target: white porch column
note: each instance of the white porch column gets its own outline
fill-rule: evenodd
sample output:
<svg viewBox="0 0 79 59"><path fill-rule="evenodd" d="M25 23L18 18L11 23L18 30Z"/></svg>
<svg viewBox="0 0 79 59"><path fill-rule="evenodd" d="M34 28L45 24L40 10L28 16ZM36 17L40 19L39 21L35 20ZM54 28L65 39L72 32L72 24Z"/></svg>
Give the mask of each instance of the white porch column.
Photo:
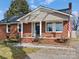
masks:
<svg viewBox="0 0 79 59"><path fill-rule="evenodd" d="M23 22L21 22L21 38L23 38Z"/></svg>
<svg viewBox="0 0 79 59"><path fill-rule="evenodd" d="M33 24L34 28L33 31L34 29L33 33L34 32L33 34L35 38L36 36L35 25L35 23Z"/></svg>
<svg viewBox="0 0 79 59"><path fill-rule="evenodd" d="M42 22L40 20L40 39L42 36Z"/></svg>
<svg viewBox="0 0 79 59"><path fill-rule="evenodd" d="M32 22L31 26L32 30L31 28L32 36L33 37L35 37L35 31L34 33L35 29L34 22Z"/></svg>

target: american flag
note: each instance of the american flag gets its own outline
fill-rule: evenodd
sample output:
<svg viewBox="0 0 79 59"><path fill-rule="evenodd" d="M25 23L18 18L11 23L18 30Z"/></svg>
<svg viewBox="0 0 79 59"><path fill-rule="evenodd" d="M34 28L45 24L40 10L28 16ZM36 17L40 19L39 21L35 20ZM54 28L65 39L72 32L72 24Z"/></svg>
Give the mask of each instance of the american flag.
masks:
<svg viewBox="0 0 79 59"><path fill-rule="evenodd" d="M72 28L71 17L69 19L68 26L69 36L71 37Z"/></svg>

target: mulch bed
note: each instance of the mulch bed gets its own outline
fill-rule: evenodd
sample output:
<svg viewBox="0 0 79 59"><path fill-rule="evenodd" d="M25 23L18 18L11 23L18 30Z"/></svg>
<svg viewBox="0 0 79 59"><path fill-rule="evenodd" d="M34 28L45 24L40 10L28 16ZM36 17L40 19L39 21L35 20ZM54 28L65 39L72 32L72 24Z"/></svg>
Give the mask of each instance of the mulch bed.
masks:
<svg viewBox="0 0 79 59"><path fill-rule="evenodd" d="M59 45L68 45L67 39L66 42L61 42L62 40L61 41L58 39L37 39L31 43L36 44L46 44Z"/></svg>

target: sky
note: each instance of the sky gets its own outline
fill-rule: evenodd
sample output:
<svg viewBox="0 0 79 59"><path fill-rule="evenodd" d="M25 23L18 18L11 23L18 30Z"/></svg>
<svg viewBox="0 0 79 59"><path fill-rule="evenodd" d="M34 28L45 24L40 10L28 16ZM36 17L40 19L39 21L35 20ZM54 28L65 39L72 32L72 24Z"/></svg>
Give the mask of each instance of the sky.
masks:
<svg viewBox="0 0 79 59"><path fill-rule="evenodd" d="M34 9L41 5L47 7L55 9L58 9L56 10L61 9L68 8L69 1L70 2L72 2L72 13L76 15L78 15L79 9L79 0L27 0L28 3L31 10L32 9L33 10ZM0 0L0 19L1 21L4 17L4 13L8 10L11 3L11 0Z"/></svg>

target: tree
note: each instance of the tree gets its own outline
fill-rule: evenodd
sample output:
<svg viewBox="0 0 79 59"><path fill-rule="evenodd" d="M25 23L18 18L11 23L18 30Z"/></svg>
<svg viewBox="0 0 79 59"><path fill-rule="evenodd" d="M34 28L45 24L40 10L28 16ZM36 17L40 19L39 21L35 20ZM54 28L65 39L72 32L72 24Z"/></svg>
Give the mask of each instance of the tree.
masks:
<svg viewBox="0 0 79 59"><path fill-rule="evenodd" d="M78 30L79 24L79 14L78 16L74 15L73 16L72 20L73 18L72 22L73 28L72 26L73 30Z"/></svg>
<svg viewBox="0 0 79 59"><path fill-rule="evenodd" d="M11 3L9 10L8 9L4 15L5 18L9 18L14 16L18 16L26 14L29 12L29 6L26 0L12 0Z"/></svg>

